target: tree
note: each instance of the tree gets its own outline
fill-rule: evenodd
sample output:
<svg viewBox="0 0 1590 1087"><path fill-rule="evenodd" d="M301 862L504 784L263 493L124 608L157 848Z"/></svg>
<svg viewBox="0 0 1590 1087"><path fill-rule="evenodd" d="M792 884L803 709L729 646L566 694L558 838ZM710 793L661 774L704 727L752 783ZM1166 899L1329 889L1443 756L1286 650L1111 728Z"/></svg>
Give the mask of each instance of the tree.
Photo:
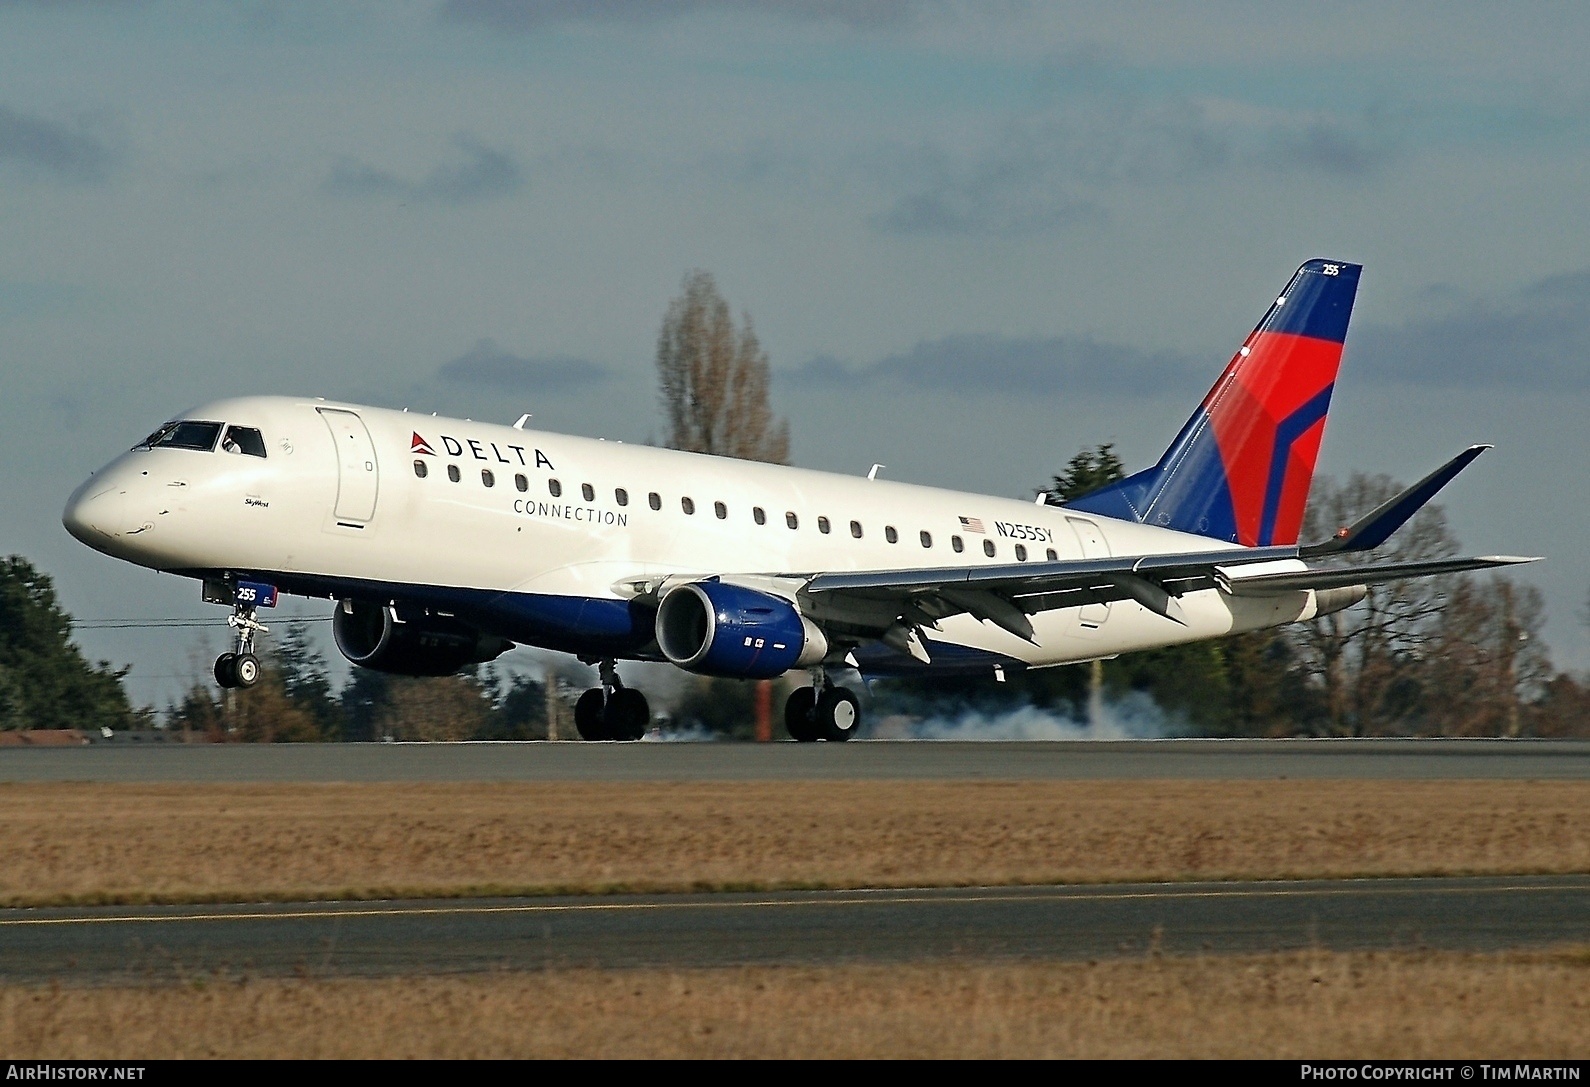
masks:
<svg viewBox="0 0 1590 1087"><path fill-rule="evenodd" d="M486 725L493 707L490 698L478 679L471 675L461 674L439 677L392 677L389 698L376 720L377 735L400 741L456 741L476 738Z"/></svg>
<svg viewBox="0 0 1590 1087"><path fill-rule="evenodd" d="M783 464L788 463L789 437L787 421L774 418L769 401L769 362L755 335L749 314L744 314L738 331L710 273L698 270L685 275L682 294L669 305L658 340L657 359L662 407L668 430L665 445L674 449Z"/></svg>
<svg viewBox="0 0 1590 1087"><path fill-rule="evenodd" d="M342 739L344 725L342 709L332 690L325 657L309 635L307 624L287 622L283 634L271 653L286 699L314 720L319 731L326 740Z"/></svg>
<svg viewBox="0 0 1590 1087"><path fill-rule="evenodd" d="M488 666L486 685L494 708L478 734L478 738L496 740L519 740L546 739L548 735L546 706L547 700L545 684L525 674L514 675L506 684L496 666Z"/></svg>
<svg viewBox="0 0 1590 1087"><path fill-rule="evenodd" d="M1442 735L1515 737L1522 733L1527 705L1542 701L1551 689L1551 667L1542 633L1545 617L1543 596L1537 588L1519 584L1503 574L1483 579L1467 577L1458 580L1437 625L1429 656L1430 687L1441 694L1429 704L1427 728ZM1555 692L1560 699L1568 693L1560 683Z"/></svg>
<svg viewBox="0 0 1590 1087"><path fill-rule="evenodd" d="M283 644L263 650L260 680L252 687L222 691L211 684L208 676L194 680L180 704L170 708L169 725L185 733L200 732L216 742L264 743L313 742L339 738L340 728L326 725L322 708L309 693L315 688L313 662L324 663L305 637L288 635ZM329 700L329 685L322 674L319 679Z"/></svg>
<svg viewBox="0 0 1590 1087"><path fill-rule="evenodd" d="M1104 443L1090 449L1083 449L1073 456L1064 470L1053 478L1052 485L1038 492L1045 495L1048 504L1059 505L1087 495L1108 484L1125 478L1124 464L1113 451L1113 443Z"/></svg>
<svg viewBox="0 0 1590 1087"><path fill-rule="evenodd" d="M1415 729L1422 711L1426 677L1422 665L1448 594L1449 578L1425 578L1371 586L1363 603L1318 619L1286 628L1299 665L1323 693L1322 717L1312 730L1334 735L1362 735ZM1403 490L1390 476L1354 473L1343 486L1326 476L1316 477L1301 536L1305 539L1323 539ZM1458 546L1440 505L1427 505L1384 545L1372 552L1345 553L1337 560L1348 564L1435 559L1455 555Z"/></svg>
<svg viewBox="0 0 1590 1087"><path fill-rule="evenodd" d="M129 728L134 717L120 682L126 670L117 670L104 660L91 667L70 638L71 618L57 603L51 579L18 555L0 561L0 703L0 724L10 728L73 729Z"/></svg>
<svg viewBox="0 0 1590 1087"><path fill-rule="evenodd" d="M363 667L354 667L339 696L343 722L343 739L351 741L380 741L379 722L392 696L395 677L383 672Z"/></svg>
<svg viewBox="0 0 1590 1087"><path fill-rule="evenodd" d="M656 360L659 375L661 404L668 429L665 445L675 449L780 464L789 463L788 421L775 418L769 402L769 361L756 336L749 313L742 313L742 326L738 331L710 273L697 269L684 277L682 294L670 304L659 335ZM719 697L750 702L752 686L744 681L724 681L717 685Z"/></svg>

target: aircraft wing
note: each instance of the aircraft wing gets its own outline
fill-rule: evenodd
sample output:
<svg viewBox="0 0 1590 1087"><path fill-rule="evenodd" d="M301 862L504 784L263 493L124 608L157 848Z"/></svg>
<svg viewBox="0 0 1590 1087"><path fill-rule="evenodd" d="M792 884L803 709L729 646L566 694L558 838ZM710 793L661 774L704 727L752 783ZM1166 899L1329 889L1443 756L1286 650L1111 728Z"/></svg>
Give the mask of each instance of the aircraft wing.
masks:
<svg viewBox="0 0 1590 1087"><path fill-rule="evenodd" d="M937 629L938 620L966 612L1031 642L1035 638L1029 616L1043 611L1130 599L1172 621L1181 622L1178 597L1192 591L1213 588L1235 595L1249 596L1393 581L1533 561L1527 557L1495 556L1398 563L1318 566L1301 561L1297 546L1269 547L979 566L816 574L807 579L799 594L803 609L815 619L871 632L891 646L917 657L923 653L915 631L922 626Z"/></svg>
<svg viewBox="0 0 1590 1087"><path fill-rule="evenodd" d="M1248 596L1267 595L1303 589L1324 589L1355 585L1367 585L1537 561L1537 557L1503 556L1484 556L1479 557L1325 567L1312 567L1296 572L1272 572L1243 576L1239 569L1220 571L1216 578L1222 590L1235 595Z"/></svg>

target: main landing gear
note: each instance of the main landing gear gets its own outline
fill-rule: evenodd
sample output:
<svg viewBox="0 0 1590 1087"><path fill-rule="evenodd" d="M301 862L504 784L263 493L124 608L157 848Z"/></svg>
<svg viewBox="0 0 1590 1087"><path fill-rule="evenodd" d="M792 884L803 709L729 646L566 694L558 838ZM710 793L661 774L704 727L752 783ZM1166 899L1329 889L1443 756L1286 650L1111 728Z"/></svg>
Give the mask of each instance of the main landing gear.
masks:
<svg viewBox="0 0 1590 1087"><path fill-rule="evenodd" d="M258 682L261 672L261 664L254 652L255 635L259 632L268 633L268 628L256 619L256 605L239 601L234 604L233 612L228 618L228 625L236 631L236 651L221 654L214 663L214 677L222 688L250 688Z"/></svg>
<svg viewBox="0 0 1590 1087"><path fill-rule="evenodd" d="M798 742L807 743L822 739L835 742L847 741L858 731L862 717L859 699L849 690L831 682L822 668L813 670L813 686L798 688L792 692L785 705L785 724L789 735Z"/></svg>
<svg viewBox="0 0 1590 1087"><path fill-rule="evenodd" d="M613 660L602 660L599 666L602 686L586 690L575 704L575 725L582 739L632 741L641 739L650 720L648 701L640 691L622 686Z"/></svg>

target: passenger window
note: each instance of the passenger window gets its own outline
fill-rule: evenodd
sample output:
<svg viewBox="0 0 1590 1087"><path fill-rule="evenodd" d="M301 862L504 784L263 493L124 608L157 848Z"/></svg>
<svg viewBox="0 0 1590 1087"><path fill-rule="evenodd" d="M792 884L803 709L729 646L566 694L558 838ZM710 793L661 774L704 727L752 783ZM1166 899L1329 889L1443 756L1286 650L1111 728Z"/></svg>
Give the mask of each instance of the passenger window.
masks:
<svg viewBox="0 0 1590 1087"><path fill-rule="evenodd" d="M718 500L714 505L715 516L720 520L727 518L727 509L725 504Z"/></svg>
<svg viewBox="0 0 1590 1087"><path fill-rule="evenodd" d="M550 495L555 498L560 497L562 493L561 482L556 479L548 479L548 487Z"/></svg>
<svg viewBox="0 0 1590 1087"><path fill-rule="evenodd" d="M461 474L457 465L449 464L447 469L449 480L455 483L459 482L461 478Z"/></svg>
<svg viewBox="0 0 1590 1087"><path fill-rule="evenodd" d="M826 516L819 516L817 524L819 532L823 534L828 534L831 528L829 520Z"/></svg>
<svg viewBox="0 0 1590 1087"><path fill-rule="evenodd" d="M692 498L688 497L682 497L681 502L681 507L686 515L693 515L695 511L695 505Z"/></svg>
<svg viewBox="0 0 1590 1087"><path fill-rule="evenodd" d="M1057 561L1058 559L1057 552L1052 548L1046 550L1046 556L1049 561Z"/></svg>
<svg viewBox="0 0 1590 1087"><path fill-rule="evenodd" d="M617 504L622 507L628 505L629 497L626 489L622 488L615 488L615 500Z"/></svg>
<svg viewBox="0 0 1590 1087"><path fill-rule="evenodd" d="M581 485L582 496L586 502L594 501L594 488L589 482Z"/></svg>
<svg viewBox="0 0 1590 1087"><path fill-rule="evenodd" d="M514 480L516 489L522 493L528 491L528 480L524 474L515 474Z"/></svg>
<svg viewBox="0 0 1590 1087"><path fill-rule="evenodd" d="M1018 562L1025 562L1027 559L1027 550L1024 544L1017 544L1014 549L1016 558Z"/></svg>
<svg viewBox="0 0 1590 1087"><path fill-rule="evenodd" d="M490 469L481 469L481 476L482 482L485 487L490 488L494 486L494 475Z"/></svg>
<svg viewBox="0 0 1590 1087"><path fill-rule="evenodd" d="M413 467L416 477L423 479L427 477L428 473L428 467L425 461L417 459L413 462Z"/></svg>
<svg viewBox="0 0 1590 1087"><path fill-rule="evenodd" d="M265 458L267 454L265 444L260 430L247 427L229 426L222 441L222 448L228 452Z"/></svg>
<svg viewBox="0 0 1590 1087"><path fill-rule="evenodd" d="M793 511L788 511L785 516L787 527L792 530L798 529L799 520L797 516Z"/></svg>
<svg viewBox="0 0 1590 1087"><path fill-rule="evenodd" d="M964 551L964 544L962 538L957 535L951 535L951 544L953 552L960 553Z"/></svg>
<svg viewBox="0 0 1590 1087"><path fill-rule="evenodd" d="M659 494L655 492L651 492L648 496L648 503L651 509L656 511L661 509L661 500Z"/></svg>
<svg viewBox="0 0 1590 1087"><path fill-rule="evenodd" d="M932 538L930 533L924 530L919 533L919 537L922 548L932 548Z"/></svg>
<svg viewBox="0 0 1590 1087"><path fill-rule="evenodd" d="M986 556L991 557L995 556L996 551L994 542L990 539L983 540L983 549Z"/></svg>
<svg viewBox="0 0 1590 1087"><path fill-rule="evenodd" d="M756 524L761 525L766 525L766 514L762 507L753 507L753 518Z"/></svg>
<svg viewBox="0 0 1590 1087"><path fill-rule="evenodd" d="M898 535L896 529L892 526L886 526L885 535L887 542L893 544L898 542Z"/></svg>
<svg viewBox="0 0 1590 1087"><path fill-rule="evenodd" d="M858 539L862 538L863 534L861 523L853 520L850 523L850 532L853 537Z"/></svg>

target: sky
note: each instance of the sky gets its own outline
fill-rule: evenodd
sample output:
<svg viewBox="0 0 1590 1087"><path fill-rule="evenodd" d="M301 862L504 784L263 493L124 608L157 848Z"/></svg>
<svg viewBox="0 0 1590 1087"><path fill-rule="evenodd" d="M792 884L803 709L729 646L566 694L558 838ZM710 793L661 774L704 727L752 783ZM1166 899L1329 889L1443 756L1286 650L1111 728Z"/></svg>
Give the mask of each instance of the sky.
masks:
<svg viewBox="0 0 1590 1087"><path fill-rule="evenodd" d="M87 655L127 666L133 700L162 707L203 674L224 637L223 611L200 604L197 585L104 558L66 536L59 511L78 481L185 407L226 394L302 394L509 422L528 411L539 428L643 442L661 431L653 358L662 315L691 269L708 269L735 311L749 314L774 365L774 409L790 420L795 464L964 489L1027 498L1080 449L1110 441L1133 471L1154 461L1295 267L1317 256L1366 266L1319 465L1324 473L1383 472L1410 482L1474 441L1496 445L1441 496L1465 552L1547 555L1517 576L1545 591L1557 666L1590 669L1587 449L1590 323L1590 6L1561 3L953 3L930 0L473 0L188 3L159 0L0 0L0 554L21 553L53 577L64 606L81 620L211 619L207 627L81 629ZM324 615L326 602L296 602L285 614Z"/></svg>

